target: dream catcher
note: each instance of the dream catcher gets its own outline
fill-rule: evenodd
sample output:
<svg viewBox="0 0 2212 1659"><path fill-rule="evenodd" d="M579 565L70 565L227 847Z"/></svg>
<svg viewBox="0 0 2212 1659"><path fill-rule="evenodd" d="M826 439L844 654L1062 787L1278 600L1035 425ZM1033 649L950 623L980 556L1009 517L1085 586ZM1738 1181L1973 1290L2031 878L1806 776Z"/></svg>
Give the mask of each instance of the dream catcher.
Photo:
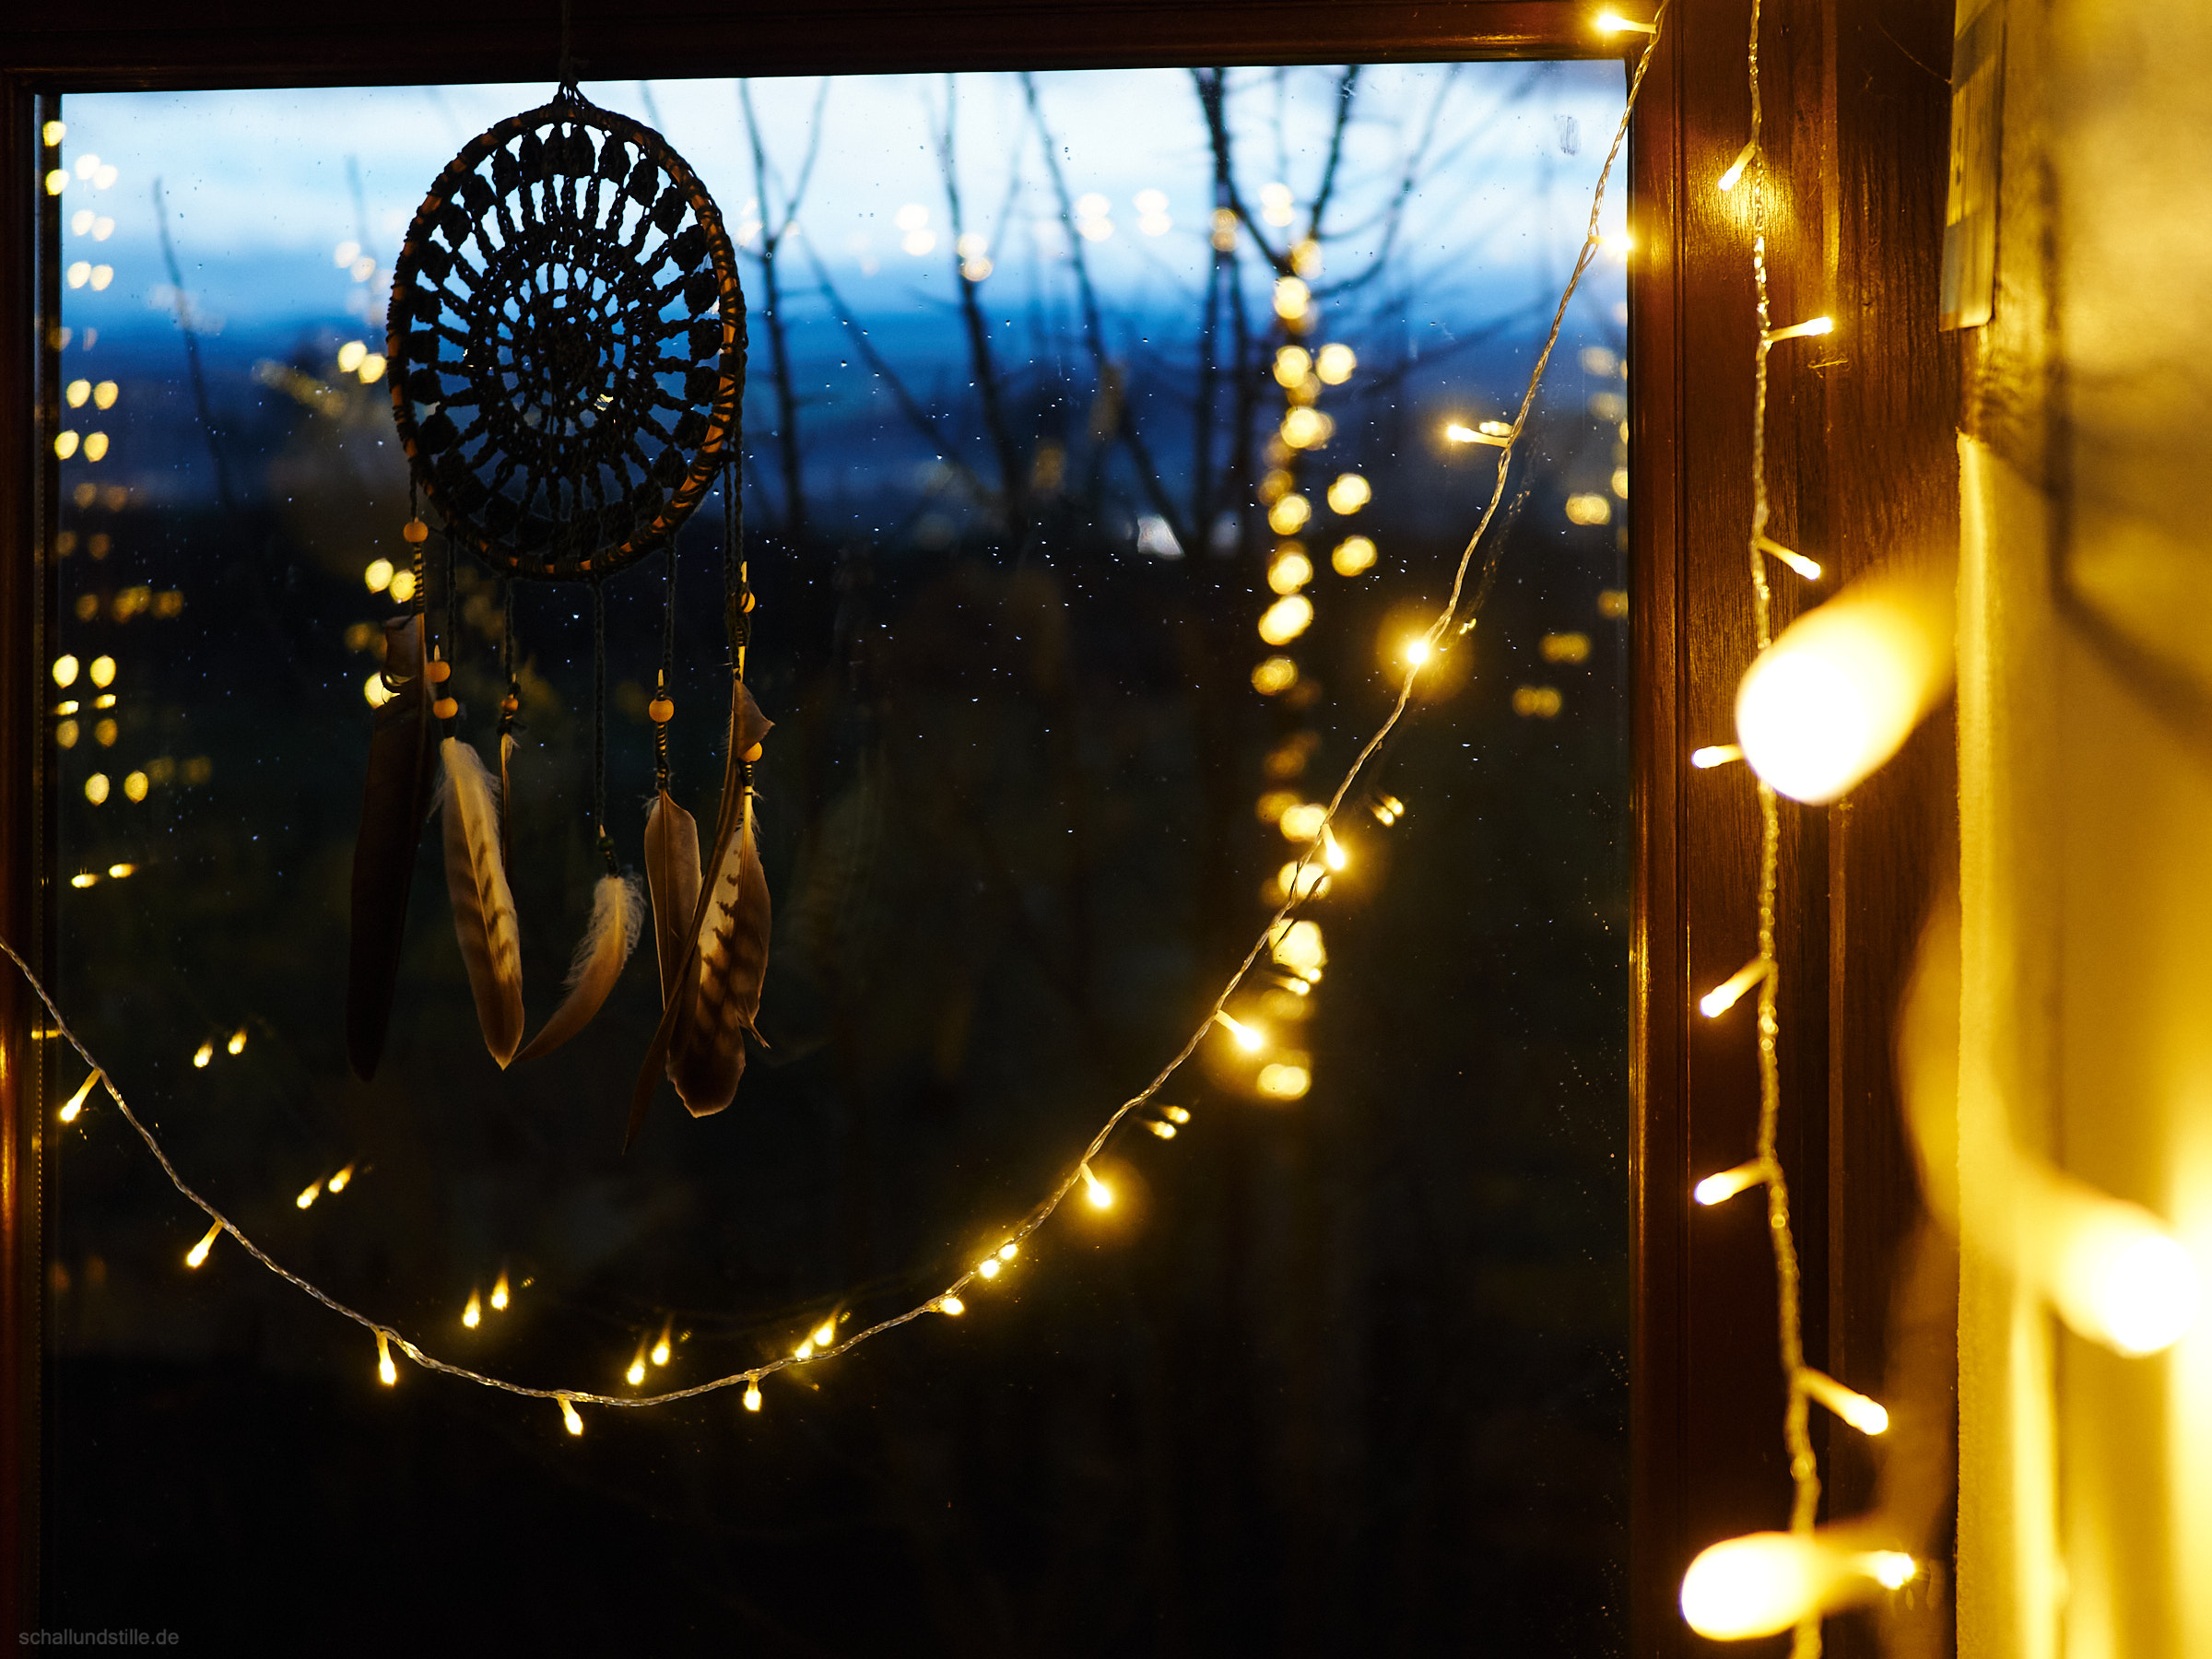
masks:
<svg viewBox="0 0 2212 1659"><path fill-rule="evenodd" d="M606 813L606 582L652 554L665 554L667 607L653 722L657 787L641 843L665 1010L634 1093L627 1134L633 1137L664 1071L693 1116L722 1111L735 1096L761 995L769 937L769 896L756 845L752 771L769 727L743 680L753 605L743 555L736 472L747 343L743 297L731 245L708 191L659 134L563 86L549 104L503 122L467 144L438 178L414 219L394 273L387 351L396 424L411 466L412 611L385 623L384 700L376 712L353 876L347 1025L350 1064L364 1080L375 1072L389 1022L419 839L433 811L441 818L446 875L459 941L486 1045L500 1066L551 1053L588 1024L612 990L643 928L647 899L621 864ZM528 1043L507 826L520 706L512 584L519 581L587 584L595 615L592 829L605 866L563 999ZM697 822L670 795L667 734L675 637L677 532L720 479L724 509L725 613L733 685L720 818L703 861ZM458 647L455 562L462 552L490 569L504 588L500 664L507 688L492 731L473 733L449 686ZM443 619L436 628L428 596L426 498L441 535ZM496 746L497 775L477 746L480 735Z"/></svg>

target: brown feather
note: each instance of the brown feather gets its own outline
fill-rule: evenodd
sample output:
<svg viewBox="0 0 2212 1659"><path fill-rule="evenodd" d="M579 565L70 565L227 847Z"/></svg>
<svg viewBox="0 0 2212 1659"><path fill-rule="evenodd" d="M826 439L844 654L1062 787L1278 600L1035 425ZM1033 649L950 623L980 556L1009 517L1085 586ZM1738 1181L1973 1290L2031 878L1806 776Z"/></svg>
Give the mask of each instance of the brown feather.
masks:
<svg viewBox="0 0 2212 1659"><path fill-rule="evenodd" d="M500 853L498 814L489 775L475 747L456 738L447 738L440 747L445 769L443 838L448 890L453 910L455 929L487 1048L502 1069L512 1062L522 1038L524 1020L518 919Z"/></svg>
<svg viewBox="0 0 2212 1659"><path fill-rule="evenodd" d="M394 694L375 712L359 824L352 865L347 1018L348 1056L354 1073L365 1081L373 1077L387 1033L399 969L408 900L422 832L432 801L437 756L430 727L430 702L423 679L425 653L421 618L412 614L385 622L385 674Z"/></svg>
<svg viewBox="0 0 2212 1659"><path fill-rule="evenodd" d="M680 994L672 996L664 956L664 1013L636 1081L625 1133L626 1150L641 1126L665 1068L692 1116L709 1115L728 1106L745 1065L742 1030L751 1030L760 999L769 940L769 896L753 831L751 795L740 781L747 774L742 758L772 728L742 680L734 680L724 779L710 867L717 879L702 892L680 942L682 957L674 980ZM712 1000L712 1018L702 1017L700 1004Z"/></svg>
<svg viewBox="0 0 2212 1659"><path fill-rule="evenodd" d="M691 928L698 919L698 899L701 872L697 820L662 790L650 811L644 835L645 871L652 901L657 957L665 1007L678 983Z"/></svg>
<svg viewBox="0 0 2212 1659"><path fill-rule="evenodd" d="M645 906L637 877L607 875L595 883L593 912L569 973L570 994L517 1058L524 1062L552 1052L581 1030L605 1004L639 938Z"/></svg>

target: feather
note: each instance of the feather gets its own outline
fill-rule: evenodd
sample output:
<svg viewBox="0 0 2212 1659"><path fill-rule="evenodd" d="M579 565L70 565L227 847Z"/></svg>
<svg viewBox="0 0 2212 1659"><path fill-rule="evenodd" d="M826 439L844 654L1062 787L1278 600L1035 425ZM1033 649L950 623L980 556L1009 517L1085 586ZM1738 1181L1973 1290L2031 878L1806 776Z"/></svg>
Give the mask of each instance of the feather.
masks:
<svg viewBox="0 0 2212 1659"><path fill-rule="evenodd" d="M644 835L645 866L653 915L657 958L665 1007L677 985L691 926L698 918L698 897L701 877L698 827L695 818L662 790L650 811Z"/></svg>
<svg viewBox="0 0 2212 1659"><path fill-rule="evenodd" d="M517 1059L525 1061L548 1053L571 1038L592 1019L611 992L639 939L645 907L638 878L609 874L595 884L592 914L568 975L569 994Z"/></svg>
<svg viewBox="0 0 2212 1659"><path fill-rule="evenodd" d="M393 694L375 712L351 880L347 1028L349 1065L363 1081L373 1078L387 1034L398 973L409 896L424 826L432 802L437 751L431 739L430 703L422 679L425 655L421 618L411 614L385 623L385 682Z"/></svg>
<svg viewBox="0 0 2212 1659"><path fill-rule="evenodd" d="M664 976L665 1011L635 1084L625 1137L626 1149L641 1128L664 1067L692 1116L711 1115L730 1104L746 1062L742 1033L753 1030L764 979L770 927L769 895L754 834L752 794L743 782L751 754L772 727L742 681L734 680L725 773L712 859L714 884L703 889L680 942L681 957L676 974Z"/></svg>
<svg viewBox="0 0 2212 1659"><path fill-rule="evenodd" d="M440 746L446 774L443 806L447 886L453 909L455 931L468 975L482 1033L491 1055L503 1069L511 1063L522 1040L524 1018L517 915L500 852L499 814L489 775L474 746L450 737Z"/></svg>
<svg viewBox="0 0 2212 1659"><path fill-rule="evenodd" d="M513 863L512 844L512 804L511 763L518 746L517 741L503 723L499 737L500 765L500 850L503 867L512 867Z"/></svg>

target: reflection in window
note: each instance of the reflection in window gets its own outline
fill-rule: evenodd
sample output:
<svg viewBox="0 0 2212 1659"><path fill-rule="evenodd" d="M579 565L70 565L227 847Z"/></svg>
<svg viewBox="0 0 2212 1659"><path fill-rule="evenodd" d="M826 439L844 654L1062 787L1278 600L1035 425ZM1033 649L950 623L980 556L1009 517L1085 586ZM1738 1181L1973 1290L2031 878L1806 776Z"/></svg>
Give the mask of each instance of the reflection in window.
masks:
<svg viewBox="0 0 2212 1659"><path fill-rule="evenodd" d="M536 1385L679 1387L912 1304L1049 1188L1107 1112L1154 1073L1291 884L1313 897L1230 1014L1262 1041L1220 1039L1096 1169L1113 1201L1074 1204L966 1308L798 1378L564 1431L552 1412L400 1367L383 1390L371 1345L204 1231L95 1095L55 1140L54 1614L218 1636L362 1610L558 1643L712 1630L841 1651L1241 1652L1262 1645L1594 1653L1625 1650L1626 1112L1625 264L1606 255L1571 313L1501 516L1502 573L1481 623L1433 665L1420 712L1301 873L1327 791L1382 714L1477 514L1582 229L1623 90L1618 65L1487 65L586 86L590 98L660 126L712 190L742 253L752 330L743 502L759 608L750 680L776 725L759 779L776 929L759 1051L732 1112L694 1124L665 1099L636 1149L618 1154L629 1082L659 1014L649 949L560 1062L501 1073L486 1058L435 871L417 879L398 1009L375 1085L350 1080L342 1041L347 876L382 618L414 597L382 321L398 238L447 157L536 92L497 87L71 98L65 256L60 649L53 665L65 1005L188 1172L278 1257L445 1357ZM581 588L524 586L514 598L525 726L512 859L533 1022L552 1006L590 895L591 611ZM720 775L718 502L681 542L674 787L707 823ZM639 861L663 594L656 559L610 586L610 795L622 858ZM490 573L463 571L462 732L488 740L506 606Z"/></svg>

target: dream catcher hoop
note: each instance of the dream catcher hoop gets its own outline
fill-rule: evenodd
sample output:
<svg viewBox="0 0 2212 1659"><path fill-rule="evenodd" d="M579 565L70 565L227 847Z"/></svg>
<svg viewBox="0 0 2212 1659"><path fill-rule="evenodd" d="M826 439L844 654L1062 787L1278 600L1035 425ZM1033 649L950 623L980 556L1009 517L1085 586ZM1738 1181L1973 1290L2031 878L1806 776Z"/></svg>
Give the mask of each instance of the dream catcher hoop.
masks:
<svg viewBox="0 0 2212 1659"><path fill-rule="evenodd" d="M457 934L487 1048L500 1066L551 1052L584 1028L610 994L645 924L646 892L624 871L606 816L605 581L652 553L665 551L668 610L653 720L657 788L642 841L665 1010L633 1097L628 1134L633 1136L664 1070L694 1116L722 1111L735 1094L759 1001L768 946L769 897L755 842L752 768L769 727L743 682L752 612L737 495L747 341L745 304L734 251L708 190L657 131L590 103L569 83L546 105L500 123L466 145L430 186L394 266L386 346L396 427L409 462L414 509L404 533L413 551L412 611L385 622L385 662L354 865L347 1016L349 1060L364 1080L377 1068L395 990L408 892L426 819L439 810ZM516 580L588 584L595 606L594 836L606 863L563 1001L527 1045L507 818L521 708L512 585ZM732 694L723 801L710 855L702 862L697 823L668 793L677 531L720 481ZM505 581L496 779L470 740L449 685L458 641L455 562L465 551ZM444 618L431 628L424 500L442 535Z"/></svg>

